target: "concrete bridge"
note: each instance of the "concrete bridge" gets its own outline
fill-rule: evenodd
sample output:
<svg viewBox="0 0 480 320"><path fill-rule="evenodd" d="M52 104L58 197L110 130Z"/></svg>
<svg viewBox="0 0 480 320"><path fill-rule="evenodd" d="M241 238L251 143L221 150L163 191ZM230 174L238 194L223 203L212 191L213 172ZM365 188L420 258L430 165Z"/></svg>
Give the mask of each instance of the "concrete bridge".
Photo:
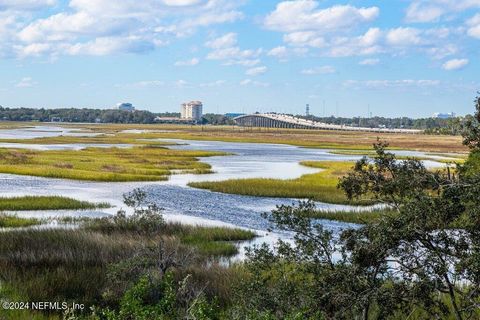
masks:
<svg viewBox="0 0 480 320"><path fill-rule="evenodd" d="M234 118L235 121L238 125L248 127L260 127L277 128L300 129L334 130L353 131L377 132L398 133L419 133L423 132L422 130L406 129L368 128L370 127L353 127L342 125L329 124L305 119L295 117L289 115L269 113L257 114L244 115Z"/></svg>

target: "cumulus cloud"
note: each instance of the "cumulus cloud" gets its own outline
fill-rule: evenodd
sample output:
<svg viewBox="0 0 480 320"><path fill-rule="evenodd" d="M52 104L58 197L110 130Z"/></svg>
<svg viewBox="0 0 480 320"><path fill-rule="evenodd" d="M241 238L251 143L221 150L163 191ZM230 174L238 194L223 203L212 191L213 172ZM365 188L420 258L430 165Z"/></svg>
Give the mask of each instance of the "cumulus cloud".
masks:
<svg viewBox="0 0 480 320"><path fill-rule="evenodd" d="M480 0L414 0L409 6L406 11L406 22L424 23L437 21L449 14L461 12L468 9L476 8L480 8Z"/></svg>
<svg viewBox="0 0 480 320"><path fill-rule="evenodd" d="M263 74L267 71L267 67L265 66L259 66L261 67L257 67L246 70L245 74L250 76L254 76L258 75Z"/></svg>
<svg viewBox="0 0 480 320"><path fill-rule="evenodd" d="M232 47L236 45L237 43L237 34L232 32L233 33L228 33L224 35L206 42L204 46L214 49L219 49Z"/></svg>
<svg viewBox="0 0 480 320"><path fill-rule="evenodd" d="M421 42L420 34L420 30L412 28L399 27L391 30L388 32L386 38L388 43L395 46L405 46L416 45Z"/></svg>
<svg viewBox="0 0 480 320"><path fill-rule="evenodd" d="M468 65L469 61L468 59L452 59L447 61L442 65L442 67L443 69L448 71L461 69Z"/></svg>
<svg viewBox="0 0 480 320"><path fill-rule="evenodd" d="M199 59L194 57L194 58L187 60L180 61L176 61L174 65L177 66L193 66L197 65L200 61Z"/></svg>
<svg viewBox="0 0 480 320"><path fill-rule="evenodd" d="M52 6L56 4L58 2L55 0L0 0L0 10L34 10Z"/></svg>
<svg viewBox="0 0 480 320"><path fill-rule="evenodd" d="M278 31L291 32L304 30L335 31L344 28L349 28L359 23L372 21L379 16L379 7L358 8L348 5L338 5L323 9L318 9L318 2L311 0L301 0L299 1L284 1L277 4L276 9L265 18L264 24L269 29Z"/></svg>
<svg viewBox="0 0 480 320"><path fill-rule="evenodd" d="M212 60L225 60L225 65L240 65L250 67L256 65L261 61L257 57L262 53L263 49L248 49L244 50L240 48L237 44L237 33L228 33L221 36L210 40L205 43L206 47L213 49L212 51L207 54L207 59Z"/></svg>
<svg viewBox="0 0 480 320"><path fill-rule="evenodd" d="M236 9L242 4L225 0L151 0L139 1L133 0L114 1L106 0L70 0L68 7L59 5L60 11L40 18L35 18L31 15L22 15L22 21L10 25L11 34L7 40L0 38L4 44L12 42L11 46L20 58L31 55L91 54L96 55L119 53L142 52L152 50L170 41L171 36L180 37L191 35L198 28L223 23L232 22L242 18L243 14ZM25 7L32 8L56 4L57 0L28 0L10 1L0 0L0 9L4 7L10 10L21 9ZM3 25L0 20L0 32Z"/></svg>
<svg viewBox="0 0 480 320"><path fill-rule="evenodd" d="M326 74L331 74L336 72L336 70L333 66L329 66L328 65L324 66L307 69L302 70L301 73L307 75Z"/></svg>
<svg viewBox="0 0 480 320"><path fill-rule="evenodd" d="M467 21L468 31L467 30L468 35L475 38L480 39L480 13L478 13Z"/></svg>
<svg viewBox="0 0 480 320"><path fill-rule="evenodd" d="M287 55L287 48L284 46L279 46L277 47L276 47L267 52L267 55L279 58L285 58Z"/></svg>

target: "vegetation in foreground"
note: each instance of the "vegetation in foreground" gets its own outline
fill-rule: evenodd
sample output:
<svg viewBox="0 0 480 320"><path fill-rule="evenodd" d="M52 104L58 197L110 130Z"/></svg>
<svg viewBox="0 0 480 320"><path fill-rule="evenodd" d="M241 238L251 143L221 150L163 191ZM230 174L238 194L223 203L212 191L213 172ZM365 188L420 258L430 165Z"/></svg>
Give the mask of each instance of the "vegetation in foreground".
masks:
<svg viewBox="0 0 480 320"><path fill-rule="evenodd" d="M209 306L206 298L226 299L230 289L226 287L235 271L219 265L218 259L236 254L238 250L233 242L249 240L256 236L253 232L237 229L214 227L187 226L165 222L161 214L161 209L145 202L145 194L138 189L125 196L125 203L134 209L133 216L127 216L121 210L115 217L87 220L76 229L49 229L39 230L29 229L0 233L0 275L2 283L0 290L0 301L59 301L83 303L88 306L83 313L67 319L86 316L92 305L102 314L102 319L111 319L112 314L131 319L157 319L157 313L162 312L169 315L163 319L177 319L177 311L172 309L174 302L188 305L190 314L208 312L202 308ZM0 317L5 316L9 319L56 319L59 315L57 310L41 314L28 311L2 309ZM161 307L155 307L150 310L142 309L141 305L149 300L156 301L164 298L168 301ZM159 289L153 289L152 285L160 285ZM211 319L206 317L198 319Z"/></svg>
<svg viewBox="0 0 480 320"><path fill-rule="evenodd" d="M39 210L73 210L78 209L82 210L84 209L107 208L111 206L107 203L92 203L87 201L83 201L61 196L21 196L17 197L0 197L0 211L16 211Z"/></svg>
<svg viewBox="0 0 480 320"><path fill-rule="evenodd" d="M38 151L15 149L0 149L0 172L5 173L53 178L58 178L82 180L116 182L127 181L147 181L166 180L174 170L181 170L185 172L200 173L210 172L210 165L198 161L197 157L202 157L218 155L222 153L210 152L172 150L150 145L130 148L89 148L77 151L68 150L52 151Z"/></svg>
<svg viewBox="0 0 480 320"><path fill-rule="evenodd" d="M16 216L1 214L0 212L0 228L12 228L27 227L40 224L41 222L40 220L32 218L21 218Z"/></svg>
<svg viewBox="0 0 480 320"><path fill-rule="evenodd" d="M257 178L247 179L232 179L223 181L205 182L192 182L187 185L198 188L206 189L217 192L255 196L278 197L304 199L310 199L327 203L340 204L348 204L369 205L373 203L362 199L351 201L341 192L337 189L338 179L347 173L353 166L355 162L325 161L305 161L300 164L315 168L322 169L322 171L317 173L304 175L299 178L290 180Z"/></svg>

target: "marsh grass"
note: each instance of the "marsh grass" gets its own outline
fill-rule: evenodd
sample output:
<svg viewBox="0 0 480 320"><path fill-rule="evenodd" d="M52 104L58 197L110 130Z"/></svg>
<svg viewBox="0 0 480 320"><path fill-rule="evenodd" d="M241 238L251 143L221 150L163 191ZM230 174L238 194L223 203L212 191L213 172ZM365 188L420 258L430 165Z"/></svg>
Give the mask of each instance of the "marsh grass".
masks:
<svg viewBox="0 0 480 320"><path fill-rule="evenodd" d="M451 164L458 163L460 164L465 162L466 158L466 154L456 153L426 153L426 155L417 157L410 156L396 155L396 159L400 160L404 160L413 159L424 161L433 161L446 164ZM332 150L328 152L332 154L345 155L357 155L361 156L374 157L377 155L375 151L371 150ZM445 157L445 159L435 158L437 157Z"/></svg>
<svg viewBox="0 0 480 320"><path fill-rule="evenodd" d="M236 179L214 182L191 182L188 186L205 189L217 192L255 196L307 199L328 203L339 204L349 204L368 205L373 203L370 201L361 199L352 201L348 200L341 190L337 189L338 179L344 175L350 170L354 163L350 162L318 161L305 161L300 164L315 168L322 169L322 171L317 173L304 175L299 178L290 180L257 178L249 179Z"/></svg>
<svg viewBox="0 0 480 320"><path fill-rule="evenodd" d="M111 207L111 205L107 203L92 203L87 201L83 201L61 196L22 196L18 197L0 197L0 210L5 211L14 211L37 210L67 210L84 209L107 208Z"/></svg>
<svg viewBox="0 0 480 320"><path fill-rule="evenodd" d="M150 222L142 228L140 222L129 219L117 221L111 218L101 218L84 221L84 228L90 231L99 232L103 234L141 234L154 237L159 234L166 236L173 236L177 238L184 244L195 247L199 250L199 253L205 256L231 256L238 252L237 248L233 242L244 241L253 239L257 235L253 232L248 230L223 227L215 227L193 226L185 225L178 223L163 223L154 228Z"/></svg>
<svg viewBox="0 0 480 320"><path fill-rule="evenodd" d="M198 161L197 157L223 155L223 153L213 152L174 150L144 146L138 146L131 148L89 148L77 151L68 150L52 151L38 151L14 149L0 149L0 172L3 173L68 179L113 182L132 181L153 181L166 180L173 171L178 170L195 173L203 173L210 172L211 167L207 164Z"/></svg>
<svg viewBox="0 0 480 320"><path fill-rule="evenodd" d="M104 124L98 125L61 123L62 126L72 128L83 129L102 134L95 137L70 137L72 136L32 139L1 139L0 142L42 143L46 144L69 143L103 143L148 144L167 145L168 143L154 140L147 142L141 139L157 139L161 138L237 142L272 143L314 148L356 150L370 150L373 143L379 138L389 141L391 149L413 150L448 153L453 152L465 152L466 148L461 144L461 137L455 136L442 136L441 140L436 135L383 133L373 132L355 132L328 130L311 130L264 128L251 128L231 126L197 126L154 124ZM160 130L160 132L130 133L121 132L128 129L153 130ZM25 126L29 123L12 123L11 126ZM30 125L39 125L39 123L33 123Z"/></svg>
<svg viewBox="0 0 480 320"><path fill-rule="evenodd" d="M41 222L40 220L32 218L21 218L17 216L7 215L1 214L0 212L0 228L12 228L27 227L40 224Z"/></svg>
<svg viewBox="0 0 480 320"><path fill-rule="evenodd" d="M256 236L253 232L237 229L214 227L185 226L178 224L165 224L162 230L157 233L144 233L134 232L124 229L113 230L109 227L107 232L102 231L106 220L96 219L75 230L48 229L44 230L20 230L0 234L0 274L5 288L14 288L14 294L9 294L10 298L15 295L31 301L44 301L47 296L49 301L76 301L92 305L102 300L104 290L109 280L108 274L112 272L112 267L123 266L128 269L132 277L136 277L140 271L146 268L158 268L157 262L163 254L164 259L178 259L180 264L193 263L189 268L199 268L216 256L228 256L236 253L236 247L228 241L248 240ZM188 252L195 252L194 257Z"/></svg>

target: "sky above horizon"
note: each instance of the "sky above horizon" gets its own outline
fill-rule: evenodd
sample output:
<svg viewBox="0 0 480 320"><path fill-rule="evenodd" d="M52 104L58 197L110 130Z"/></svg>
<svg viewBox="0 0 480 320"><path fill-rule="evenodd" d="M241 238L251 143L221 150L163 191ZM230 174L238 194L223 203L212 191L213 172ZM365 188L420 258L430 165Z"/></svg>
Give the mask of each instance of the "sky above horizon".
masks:
<svg viewBox="0 0 480 320"><path fill-rule="evenodd" d="M205 113L250 112L267 112L304 113L306 103L310 104L311 113L320 116L396 116L425 117L437 112L454 112L461 115L473 112L473 100L480 87L480 0L368 0L358 1L300 0L294 1L246 0L0 0L0 105L7 107L88 107L109 108L120 102L131 102L137 107L155 112L178 111L180 103L191 100L202 100Z"/></svg>

